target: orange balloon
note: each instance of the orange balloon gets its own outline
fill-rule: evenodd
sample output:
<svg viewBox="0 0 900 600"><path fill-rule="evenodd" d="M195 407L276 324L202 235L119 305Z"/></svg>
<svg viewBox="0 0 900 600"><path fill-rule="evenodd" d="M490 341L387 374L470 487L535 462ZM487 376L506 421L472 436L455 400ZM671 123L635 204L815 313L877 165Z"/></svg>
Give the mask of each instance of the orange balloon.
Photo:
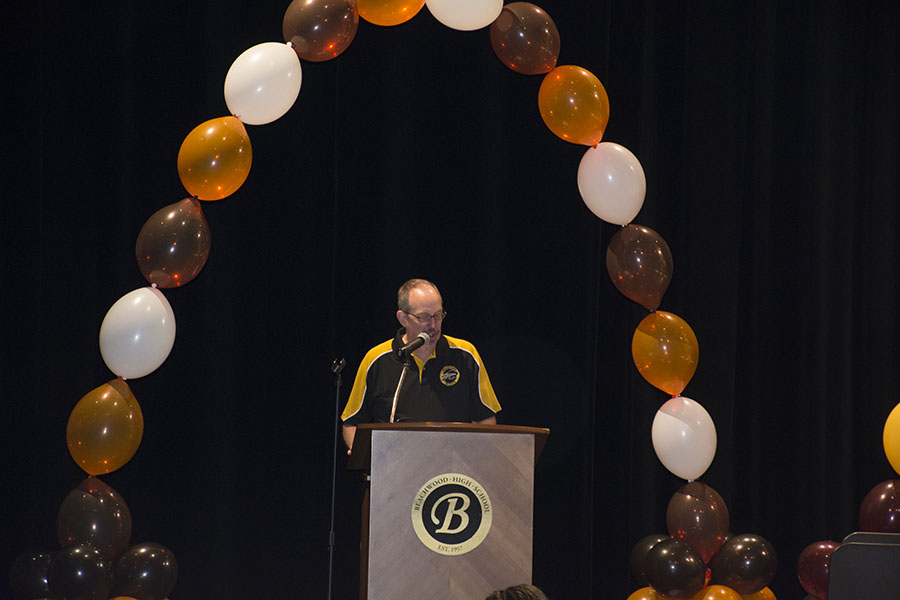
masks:
<svg viewBox="0 0 900 600"><path fill-rule="evenodd" d="M900 475L900 403L892 409L885 423L883 431L883 445L886 457L895 471Z"/></svg>
<svg viewBox="0 0 900 600"><path fill-rule="evenodd" d="M697 594L693 596L691 600L741 600L741 595L731 588L719 585L713 585L702 588Z"/></svg>
<svg viewBox="0 0 900 600"><path fill-rule="evenodd" d="M125 381L121 379L115 379L102 385L85 395L76 405L69 417L66 433L69 452L78 465L91 476L112 472L127 463L137 451L142 439L144 423L140 406Z"/></svg>
<svg viewBox="0 0 900 600"><path fill-rule="evenodd" d="M680 395L696 371L699 355L698 341L690 326L678 316L662 311L657 311L644 318L635 331L632 342L632 353L634 362L641 375L652 385L673 396Z"/></svg>
<svg viewBox="0 0 900 600"><path fill-rule="evenodd" d="M383 26L392 26L401 24L413 18L424 6L426 0L357 0L356 5L359 17L373 24Z"/></svg>
<svg viewBox="0 0 900 600"><path fill-rule="evenodd" d="M605 88L595 75L583 68L571 65L557 66L545 76L540 86L538 98L540 113L546 125L555 135L569 142L591 146L601 141L609 119L609 101Z"/></svg>
<svg viewBox="0 0 900 600"><path fill-rule="evenodd" d="M775 595L770 588L766 587L761 590L752 594L741 596L742 600L777 600Z"/></svg>
<svg viewBox="0 0 900 600"><path fill-rule="evenodd" d="M242 122L235 117L229 116L206 121L192 130L184 140L179 151L177 162L179 175L184 186L191 195L203 200L218 200L230 195L240 188L248 176L252 160L252 150L247 132Z"/></svg>
<svg viewBox="0 0 900 600"><path fill-rule="evenodd" d="M644 587L633 592L626 600L657 600L662 597L657 595L654 591L652 587Z"/></svg>

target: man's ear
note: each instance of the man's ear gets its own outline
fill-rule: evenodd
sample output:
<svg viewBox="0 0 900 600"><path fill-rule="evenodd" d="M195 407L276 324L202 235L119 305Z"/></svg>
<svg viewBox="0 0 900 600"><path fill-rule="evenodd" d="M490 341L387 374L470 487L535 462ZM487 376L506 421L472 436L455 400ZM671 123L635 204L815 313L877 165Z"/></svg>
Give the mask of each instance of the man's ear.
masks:
<svg viewBox="0 0 900 600"><path fill-rule="evenodd" d="M399 322L403 327L407 327L408 321L408 315L403 311L398 309L396 315Z"/></svg>

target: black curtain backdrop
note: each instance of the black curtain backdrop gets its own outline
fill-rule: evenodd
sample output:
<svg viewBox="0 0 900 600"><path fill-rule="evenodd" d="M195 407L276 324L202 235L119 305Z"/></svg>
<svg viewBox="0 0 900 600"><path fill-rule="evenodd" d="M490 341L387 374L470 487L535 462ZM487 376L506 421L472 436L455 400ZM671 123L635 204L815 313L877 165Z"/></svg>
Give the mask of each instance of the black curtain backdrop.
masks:
<svg viewBox="0 0 900 600"><path fill-rule="evenodd" d="M510 72L493 56L487 30L466 33L446 29L424 9L410 23L388 29L361 22L354 44L335 61L304 64L302 91L290 113L270 125L248 127L254 154L250 178L233 197L202 204L214 238L209 262L197 280L166 293L179 327L173 352L157 372L129 382L146 417L143 444L127 466L102 478L126 499L134 520L133 542L158 541L173 550L181 574L172 598L326 597L334 410L333 358L347 358L341 405L365 349L393 335L395 290L407 277L427 277L440 285L449 314L443 329L477 344L504 407L500 422L552 429L536 474L534 581L552 597L625 598L634 588L627 565L631 547L644 535L664 531L667 501L683 482L663 469L651 448L650 423L666 396L640 378L630 356L631 335L647 311L618 294L605 271L605 249L616 227L598 221L581 202L574 176L585 149L557 139L542 123L536 102L540 79ZM647 199L636 220L664 236L674 254L675 276L660 308L685 318L700 340L700 366L684 394L704 405L717 425L719 452L703 480L721 493L730 510L733 533L758 533L774 543L780 562L773 589L779 598L801 598L795 559L808 543L854 532L861 500L872 486L896 476L883 454L881 428L898 399L898 208L900 4L893 2L686 2L545 0L563 39L559 64L576 64L595 72L610 93L611 119L605 138L634 151L647 173ZM97 336L104 314L121 295L145 285L133 257L137 232L151 213L186 196L175 167L179 145L196 124L228 114L221 89L227 69L240 53L256 43L280 40L285 1L34 2L7 7L3 20L0 369L3 470L2 566L28 548L55 547L55 515L65 495L85 476L68 455L64 427L80 397L113 377L100 358ZM335 598L355 598L361 481L338 456Z"/></svg>

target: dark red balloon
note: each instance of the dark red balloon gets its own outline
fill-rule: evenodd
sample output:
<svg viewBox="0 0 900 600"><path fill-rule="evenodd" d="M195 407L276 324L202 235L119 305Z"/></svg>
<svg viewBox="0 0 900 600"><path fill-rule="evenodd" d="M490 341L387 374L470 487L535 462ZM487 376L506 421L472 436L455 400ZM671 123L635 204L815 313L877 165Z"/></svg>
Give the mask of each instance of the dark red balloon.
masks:
<svg viewBox="0 0 900 600"><path fill-rule="evenodd" d="M828 584L828 567L831 554L840 545L836 541L820 541L809 545L801 553L798 559L797 568L798 580L805 591L816 600L825 600L827 596Z"/></svg>
<svg viewBox="0 0 900 600"><path fill-rule="evenodd" d="M357 32L359 19L355 0L293 0L286 10L283 20L283 35L286 42L290 42L300 58L308 61L317 62L325 61L336 57L349 47Z"/></svg>
<svg viewBox="0 0 900 600"><path fill-rule="evenodd" d="M900 480L888 480L877 485L868 492L861 504L859 520L859 531L887 533L900 533Z"/></svg>
<svg viewBox="0 0 900 600"><path fill-rule="evenodd" d="M658 542L652 547L645 558L644 572L650 585L657 593L670 598L691 598L704 586L706 578L706 566L700 555L686 543L671 539Z"/></svg>
<svg viewBox="0 0 900 600"><path fill-rule="evenodd" d="M63 548L55 555L48 568L48 586L54 597L69 598L85 600L108 600L112 588L113 574L110 560L94 547L84 544Z"/></svg>
<svg viewBox="0 0 900 600"><path fill-rule="evenodd" d="M774 547L762 537L754 534L745 534L732 537L725 542L711 563L711 583L730 587L742 595L753 594L768 586L774 578L777 567L777 560Z"/></svg>
<svg viewBox="0 0 900 600"><path fill-rule="evenodd" d="M65 547L81 544L89 544L113 560L129 546L132 527L131 513L124 501L115 490L95 477L89 477L81 482L66 497L59 510L57 520L57 535L60 546Z"/></svg>
<svg viewBox="0 0 900 600"><path fill-rule="evenodd" d="M163 600L169 596L176 583L178 570L174 555L165 547L157 543L148 542L132 546L117 560L115 567L115 589L116 595L132 597L138 600Z"/></svg>
<svg viewBox="0 0 900 600"><path fill-rule="evenodd" d="M625 296L652 311L658 308L671 280L673 272L673 260L671 252L665 240L654 230L640 225L631 224L622 228L611 238L606 255L606 264L609 275L616 288Z"/></svg>
<svg viewBox="0 0 900 600"><path fill-rule="evenodd" d="M206 263L210 252L211 238L208 225L197 198L187 198L176 203L164 207L152 215L145 223L139 233L135 249L138 266L147 281L161 288L172 288L186 284L198 275Z"/></svg>
<svg viewBox="0 0 900 600"><path fill-rule="evenodd" d="M686 484L677 490L669 501L666 517L667 527L672 538L687 543L699 553L706 564L716 555L728 537L729 521L728 510L722 498L712 487L697 481L693 481Z"/></svg>

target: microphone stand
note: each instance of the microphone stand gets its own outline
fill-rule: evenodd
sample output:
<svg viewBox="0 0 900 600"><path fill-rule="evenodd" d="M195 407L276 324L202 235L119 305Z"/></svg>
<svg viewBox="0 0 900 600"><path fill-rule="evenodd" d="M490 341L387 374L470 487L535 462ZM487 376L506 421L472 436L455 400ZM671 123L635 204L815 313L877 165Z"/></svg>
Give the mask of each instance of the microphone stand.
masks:
<svg viewBox="0 0 900 600"><path fill-rule="evenodd" d="M410 353L407 351L401 353L400 356L403 361L403 368L393 398L392 407L390 415L389 423L395 423L395 416L399 395L401 389L405 378L410 366Z"/></svg>
<svg viewBox="0 0 900 600"><path fill-rule="evenodd" d="M340 418L339 407L341 383L342 383L341 372L346 364L345 360L342 358L333 360L332 368L332 372L335 376L335 419L333 459L331 506L331 516L329 538L328 596L328 600L332 599L333 563L335 540L335 510L336 488L337 451L338 445L338 429L340 426Z"/></svg>

